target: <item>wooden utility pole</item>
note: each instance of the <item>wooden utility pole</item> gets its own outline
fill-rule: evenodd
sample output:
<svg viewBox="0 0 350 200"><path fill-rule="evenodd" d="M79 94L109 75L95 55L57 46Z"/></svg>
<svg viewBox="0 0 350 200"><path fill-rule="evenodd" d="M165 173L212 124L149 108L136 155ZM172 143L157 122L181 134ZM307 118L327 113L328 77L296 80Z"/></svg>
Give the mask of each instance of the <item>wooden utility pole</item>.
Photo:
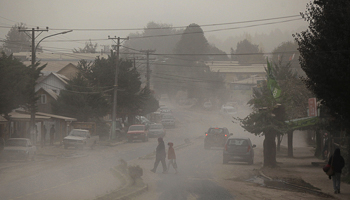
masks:
<svg viewBox="0 0 350 200"><path fill-rule="evenodd" d="M119 51L120 41L121 39L126 40L128 40L128 38L124 38L116 37L112 38L109 36L108 35L108 39L112 39L115 42L114 40L117 40L116 51L116 68L115 77L114 92L113 99L112 118L112 125L110 134L109 139L112 140L116 139L116 123L117 105L117 98L118 80L119 62ZM113 50L111 50L111 57L113 53Z"/></svg>
<svg viewBox="0 0 350 200"><path fill-rule="evenodd" d="M36 28L28 29L20 29L17 31L22 32L32 32L31 36L27 34L32 40L32 46L31 44L32 49L31 62L31 66L33 67L35 66L36 58L36 50L38 45L35 45L35 38L36 40L35 33L36 31L41 32L38 36L44 31L48 31L48 27L45 28L47 29L38 29L40 28L34 29ZM36 136L35 123L36 103L34 99L33 99L29 106L30 106L30 115L31 115L29 128L30 132L30 140L32 141L33 145L36 145L36 140L37 140ZM33 91L34 94L35 92L35 84L34 84L32 89ZM32 80L35 81L37 80Z"/></svg>
<svg viewBox="0 0 350 200"><path fill-rule="evenodd" d="M149 90L150 88L150 72L151 74L149 63L149 54L155 52L155 50L142 50L139 52L145 52L147 57L147 64L146 79L147 79L146 84L146 86Z"/></svg>

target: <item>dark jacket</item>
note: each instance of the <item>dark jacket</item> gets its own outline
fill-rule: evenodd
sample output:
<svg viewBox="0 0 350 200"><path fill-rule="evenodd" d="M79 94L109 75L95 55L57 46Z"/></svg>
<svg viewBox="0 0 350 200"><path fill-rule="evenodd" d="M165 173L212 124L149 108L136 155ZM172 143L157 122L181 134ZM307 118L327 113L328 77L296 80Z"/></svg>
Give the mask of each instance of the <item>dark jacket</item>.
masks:
<svg viewBox="0 0 350 200"><path fill-rule="evenodd" d="M167 158L166 157L165 145L163 140L162 138L158 138L158 145L156 149L156 158L163 159Z"/></svg>
<svg viewBox="0 0 350 200"><path fill-rule="evenodd" d="M344 167L345 163L344 159L340 154L340 150L341 149L337 148L334 153L330 158L328 162L328 164L330 164L333 168L334 172L338 173L342 173L342 168ZM332 160L333 158L333 162Z"/></svg>

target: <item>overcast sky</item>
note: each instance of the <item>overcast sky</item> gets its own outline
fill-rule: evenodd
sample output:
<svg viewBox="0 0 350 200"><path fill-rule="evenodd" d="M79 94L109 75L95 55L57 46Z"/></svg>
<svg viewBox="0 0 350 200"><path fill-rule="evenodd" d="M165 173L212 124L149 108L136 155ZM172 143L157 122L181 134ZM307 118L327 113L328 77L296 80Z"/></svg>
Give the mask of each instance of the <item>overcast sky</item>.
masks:
<svg viewBox="0 0 350 200"><path fill-rule="evenodd" d="M80 31L75 29L121 29L144 28L148 22L153 21L159 23L164 23L171 24L175 27L182 26L186 26L192 23L200 25L225 23L272 18L296 15L305 11L306 5L311 0L0 0L0 40L4 39L10 27L17 23L22 22L26 24L28 28L38 27L42 28L49 27L49 32L45 32L40 35L37 40L39 40L43 37L63 31L73 29L74 31L70 33L45 39L41 44L44 47L51 48L55 46L59 46L61 51L71 52L71 49L85 46L85 41L91 39L99 44L112 44L110 40L107 40L108 36L126 37L131 32L137 32L132 30L122 31L112 30L106 31ZM205 33L206 37L213 36L223 41L230 36L239 35L245 32L253 34L258 33L268 33L277 28L283 31L287 30L290 31L295 30L302 26L306 27L308 24L301 19L294 21L262 26L258 26L253 28L243 28L227 30L234 27L240 27L250 25L249 23L221 26L214 26L202 27L203 31L221 29L227 29L225 30ZM53 40L66 40L59 44L51 42ZM265 23L271 21L266 21L258 23Z"/></svg>

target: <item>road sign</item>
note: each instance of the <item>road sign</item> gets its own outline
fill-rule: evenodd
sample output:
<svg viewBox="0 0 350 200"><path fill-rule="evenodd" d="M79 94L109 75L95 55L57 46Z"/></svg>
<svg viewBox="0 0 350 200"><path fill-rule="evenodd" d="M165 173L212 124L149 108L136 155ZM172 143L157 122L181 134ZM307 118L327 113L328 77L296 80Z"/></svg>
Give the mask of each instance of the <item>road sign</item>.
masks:
<svg viewBox="0 0 350 200"><path fill-rule="evenodd" d="M317 109L316 98L309 98L308 101L309 113L308 111L309 115L310 116L317 116Z"/></svg>

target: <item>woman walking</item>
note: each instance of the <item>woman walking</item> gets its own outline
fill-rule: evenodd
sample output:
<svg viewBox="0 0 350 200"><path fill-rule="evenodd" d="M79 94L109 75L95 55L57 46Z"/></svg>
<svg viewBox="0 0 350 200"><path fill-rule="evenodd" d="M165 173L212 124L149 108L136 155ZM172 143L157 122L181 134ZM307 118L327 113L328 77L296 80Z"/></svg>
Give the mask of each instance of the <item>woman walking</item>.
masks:
<svg viewBox="0 0 350 200"><path fill-rule="evenodd" d="M158 165L160 161L162 163L163 171L163 173L166 173L167 169L165 161L166 156L165 145L163 139L164 138L159 137L158 140L158 145L156 149L156 161L155 159L154 167L151 171L155 173Z"/></svg>
<svg viewBox="0 0 350 200"><path fill-rule="evenodd" d="M331 174L332 181L333 179L333 184L334 192L335 194L340 193L340 187L342 168L343 168L345 164L344 159L341 155L340 153L340 149L338 147L330 158L328 162L328 164L332 167L334 172L332 176Z"/></svg>

